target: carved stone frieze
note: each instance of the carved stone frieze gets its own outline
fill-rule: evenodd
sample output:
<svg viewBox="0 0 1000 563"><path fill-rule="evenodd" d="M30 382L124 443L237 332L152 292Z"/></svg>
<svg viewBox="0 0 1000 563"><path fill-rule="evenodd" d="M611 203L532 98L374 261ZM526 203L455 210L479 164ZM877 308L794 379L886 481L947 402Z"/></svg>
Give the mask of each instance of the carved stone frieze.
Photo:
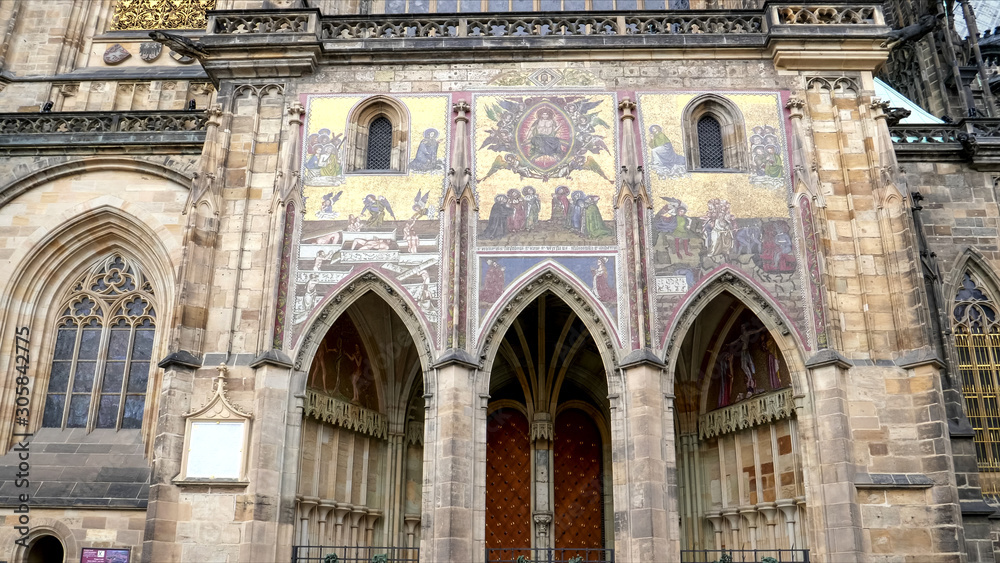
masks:
<svg viewBox="0 0 1000 563"><path fill-rule="evenodd" d="M811 5L809 6L794 6L782 7L777 10L779 24L788 25L828 25L832 24L875 25L877 9L873 6L821 6Z"/></svg>
<svg viewBox="0 0 1000 563"><path fill-rule="evenodd" d="M385 415L339 399L311 390L307 390L304 408L304 414L325 422L377 438L384 439L388 436L388 420Z"/></svg>
<svg viewBox="0 0 1000 563"><path fill-rule="evenodd" d="M807 83L807 89L816 89L825 90L833 94L856 96L860 93L861 89L857 78L849 76L813 76L808 78Z"/></svg>
<svg viewBox="0 0 1000 563"><path fill-rule="evenodd" d="M763 395L759 395L730 406L706 413L700 416L698 423L699 435L702 440L722 435L792 417L795 412L793 397L791 387Z"/></svg>

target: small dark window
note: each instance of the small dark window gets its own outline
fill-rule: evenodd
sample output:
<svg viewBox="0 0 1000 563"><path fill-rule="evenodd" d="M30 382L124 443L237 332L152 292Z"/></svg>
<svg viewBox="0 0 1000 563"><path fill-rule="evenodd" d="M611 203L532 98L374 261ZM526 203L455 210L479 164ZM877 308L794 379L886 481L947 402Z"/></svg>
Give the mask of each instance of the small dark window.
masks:
<svg viewBox="0 0 1000 563"><path fill-rule="evenodd" d="M393 127L391 121L383 115L373 120L369 126L366 163L365 168L369 170L389 170L392 166L392 141Z"/></svg>
<svg viewBox="0 0 1000 563"><path fill-rule="evenodd" d="M725 167L724 162L723 144L721 127L718 121L712 116L704 116L699 120L697 125L699 156L699 167L703 169L721 169Z"/></svg>

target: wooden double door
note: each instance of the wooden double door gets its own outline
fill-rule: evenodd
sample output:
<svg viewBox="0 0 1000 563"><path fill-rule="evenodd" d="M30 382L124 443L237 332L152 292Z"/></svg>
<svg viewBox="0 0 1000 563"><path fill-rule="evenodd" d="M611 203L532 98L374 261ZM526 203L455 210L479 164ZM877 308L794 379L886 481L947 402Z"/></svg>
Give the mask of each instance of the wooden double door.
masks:
<svg viewBox="0 0 1000 563"><path fill-rule="evenodd" d="M553 424L544 419L532 427L523 411L516 408L499 408L490 413L487 429L486 514L486 544L489 549L503 549L506 556L517 557L517 550L529 547L567 549L600 549L605 547L605 482L604 451L601 435L593 416L579 409L571 408L558 411Z"/></svg>

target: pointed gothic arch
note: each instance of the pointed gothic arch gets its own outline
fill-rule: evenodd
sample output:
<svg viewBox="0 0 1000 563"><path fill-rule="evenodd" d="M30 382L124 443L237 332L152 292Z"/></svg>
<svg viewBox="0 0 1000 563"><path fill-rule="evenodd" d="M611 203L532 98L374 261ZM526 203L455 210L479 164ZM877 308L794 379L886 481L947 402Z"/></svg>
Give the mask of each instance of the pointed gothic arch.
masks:
<svg viewBox="0 0 1000 563"><path fill-rule="evenodd" d="M788 359L793 372L804 373L805 346L793 323L771 297L751 280L737 271L727 267L720 269L701 283L699 289L691 293L690 297L680 305L668 330L664 335L662 348L668 374L673 373L680 346L695 320L714 298L725 292L739 300L761 320L781 347L781 351ZM797 384L799 393L808 393L808 385L803 377Z"/></svg>
<svg viewBox="0 0 1000 563"><path fill-rule="evenodd" d="M345 156L344 168L346 173L366 173L370 172L401 173L406 172L410 131L410 118L408 108L397 99L386 95L377 95L360 101L348 114L345 142ZM373 156L370 151L376 135L380 137L378 145L389 144L384 147L384 163L372 169Z"/></svg>
<svg viewBox="0 0 1000 563"><path fill-rule="evenodd" d="M288 440L298 445L298 469L295 477L296 507L294 543L301 557L323 557L331 553L345 559L376 545L408 550L417 546L420 535L414 526L423 513L422 500L425 426L424 394L433 388L431 342L404 291L372 271L363 271L341 284L339 292L329 297L312 317L299 345L290 383L293 392L302 397L302 410L293 404L289 415Z"/></svg>
<svg viewBox="0 0 1000 563"><path fill-rule="evenodd" d="M77 213L65 220L57 219L58 228L42 233L36 233L11 260L13 273L0 294L0 310L4 311L0 333L4 340L13 343L14 328L26 327L41 337L32 341L33 354L41 367L35 383L30 406L37 414L42 412L49 380L49 368L56 342L56 330L50 330L60 315L71 284L99 260L115 254L122 255L140 265L157 299L158 321L152 351L153 364L167 353L170 329L174 321L175 271L170 259L170 254L158 231L148 223L152 218L141 219L127 212L133 207L109 196L103 196L67 213ZM158 393L151 393L145 402L141 430L147 452L151 451L154 431L159 398ZM0 361L0 372L7 373L14 369L14 354L5 353ZM152 367L146 389L159 390L160 369ZM0 433L5 444L10 444L11 422L0 423ZM10 415L5 420L12 421L14 416L1 406L0 411ZM108 201L117 200L119 206ZM0 351L7 351L0 343ZM12 400L4 404L14 405Z"/></svg>
<svg viewBox="0 0 1000 563"><path fill-rule="evenodd" d="M420 352L421 366L425 373L430 373L434 360L432 332L418 313L417 305L403 288L370 268L356 273L338 284L338 289L330 294L310 316L296 346L294 367L296 371L307 371L319 345L319 341L329 330L337 319L347 311L349 307L368 292L373 292L392 307L403 321L414 340Z"/></svg>
<svg viewBox="0 0 1000 563"><path fill-rule="evenodd" d="M484 481L475 484L484 501L485 545L490 558L510 559L530 554L526 549L554 547L568 559L582 554L608 560L614 547L613 434L611 430L621 413L612 409L609 389L617 388L615 347L604 348L582 313L595 322L601 319L584 298L574 299L556 293L575 295L575 287L546 268L515 291L491 326L493 342L484 341L479 397L483 397L486 417L477 421L480 447L485 449L485 463L477 473Z"/></svg>
<svg viewBox="0 0 1000 563"><path fill-rule="evenodd" d="M607 372L611 373L620 362L616 330L602 307L596 303L586 288L574 281L574 277L552 262L545 262L524 275L507 290L501 300L490 310L488 323L480 332L478 347L481 372L488 373L493 361L497 355L501 339L523 310L545 292L551 292L568 305L583 322L598 345ZM476 387L485 393L488 382L480 379Z"/></svg>
<svg viewBox="0 0 1000 563"><path fill-rule="evenodd" d="M1000 284L994 271L977 250L969 248L960 256L944 289L951 336L950 347L953 367L957 370L956 379L960 382L964 412L973 430L978 472L978 482L983 495L995 499L1000 497L1000 428L995 415L1000 405L1000 317Z"/></svg>
<svg viewBox="0 0 1000 563"><path fill-rule="evenodd" d="M665 390L674 396L672 413L675 433L680 525L682 549L704 550L803 549L810 543L810 525L803 507L815 503L807 486L812 449L802 446L801 429L813 429L811 393L798 334L774 301L737 272L722 270L709 279L680 309L664 346L668 366ZM776 535L762 536L754 532L765 521L779 524Z"/></svg>
<svg viewBox="0 0 1000 563"><path fill-rule="evenodd" d="M18 176L4 185L0 186L0 208L18 196L34 188L64 177L101 171L135 172L146 174L189 188L195 173L196 160L185 163L177 162L163 156L164 163L148 158L126 158L119 156L106 156L102 155L69 160L57 159L42 160L40 167Z"/></svg>

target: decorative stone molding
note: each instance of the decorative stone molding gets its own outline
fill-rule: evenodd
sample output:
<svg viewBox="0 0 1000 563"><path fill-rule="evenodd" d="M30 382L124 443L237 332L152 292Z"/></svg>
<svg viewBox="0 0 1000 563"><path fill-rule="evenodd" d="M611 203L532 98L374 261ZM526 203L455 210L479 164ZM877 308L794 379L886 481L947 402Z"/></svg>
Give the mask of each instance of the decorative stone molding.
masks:
<svg viewBox="0 0 1000 563"><path fill-rule="evenodd" d="M480 348L479 368L484 369L488 353L492 348L495 339L503 337L508 320L512 321L511 314L515 316L522 310L521 304L539 290L540 286L555 289L558 295L566 299L572 300L579 305L587 316L598 328L597 334L591 334L598 344L602 343L606 349L612 352L611 356L613 365L617 366L617 358L614 353L615 346L610 332L604 323L599 312L577 289L574 285L550 270L546 270L538 275L507 301L486 333Z"/></svg>
<svg viewBox="0 0 1000 563"><path fill-rule="evenodd" d="M707 34L758 34L763 32L764 28L763 16L757 15L744 15L724 13L719 14L691 15L680 15L645 17L625 17L625 33L631 35L646 35Z"/></svg>
<svg viewBox="0 0 1000 563"><path fill-rule="evenodd" d="M860 86L857 78L849 76L812 76L807 79L806 85L807 89L815 89L826 90L832 94L837 93L851 94L855 96L862 90Z"/></svg>
<svg viewBox="0 0 1000 563"><path fill-rule="evenodd" d="M423 446L424 442L424 427L422 422L412 421L406 425L405 436L406 442L411 445Z"/></svg>
<svg viewBox="0 0 1000 563"><path fill-rule="evenodd" d="M702 440L792 417L795 411L791 388L781 390L752 397L739 403L701 415L698 423L699 435Z"/></svg>
<svg viewBox="0 0 1000 563"><path fill-rule="evenodd" d="M76 112L37 114L16 113L12 114L0 114L0 135L50 134L136 132L187 132L202 131L206 130L207 116L202 112L177 111L117 112Z"/></svg>
<svg viewBox="0 0 1000 563"><path fill-rule="evenodd" d="M304 408L305 416L309 416L328 423L377 438L384 439L388 436L388 420L385 415L329 396L312 390L306 390L306 396Z"/></svg>
<svg viewBox="0 0 1000 563"><path fill-rule="evenodd" d="M532 442L540 440L550 441L554 441L554 428L551 420L536 420L531 423L529 440Z"/></svg>
<svg viewBox="0 0 1000 563"><path fill-rule="evenodd" d="M866 6L824 6L797 6L777 7L778 23L784 25L829 25L833 24L870 25L878 24L877 16L878 12L876 7L870 5Z"/></svg>
<svg viewBox="0 0 1000 563"><path fill-rule="evenodd" d="M279 15L243 15L234 16L213 16L213 33L218 34L276 33L305 33L310 31L310 18L308 14Z"/></svg>
<svg viewBox="0 0 1000 563"><path fill-rule="evenodd" d="M342 311L344 301L353 295L360 295L374 287L380 288L382 293L391 297L395 298L395 303L390 302L393 310L411 324L419 325L419 318L407 300L390 284L374 273L369 271L352 280L335 295L324 307L304 335L294 366L296 370L300 370L302 366L304 357L313 343L325 336L326 332L332 324L333 317ZM427 358L431 358L431 344L422 330L417 330L414 341Z"/></svg>

